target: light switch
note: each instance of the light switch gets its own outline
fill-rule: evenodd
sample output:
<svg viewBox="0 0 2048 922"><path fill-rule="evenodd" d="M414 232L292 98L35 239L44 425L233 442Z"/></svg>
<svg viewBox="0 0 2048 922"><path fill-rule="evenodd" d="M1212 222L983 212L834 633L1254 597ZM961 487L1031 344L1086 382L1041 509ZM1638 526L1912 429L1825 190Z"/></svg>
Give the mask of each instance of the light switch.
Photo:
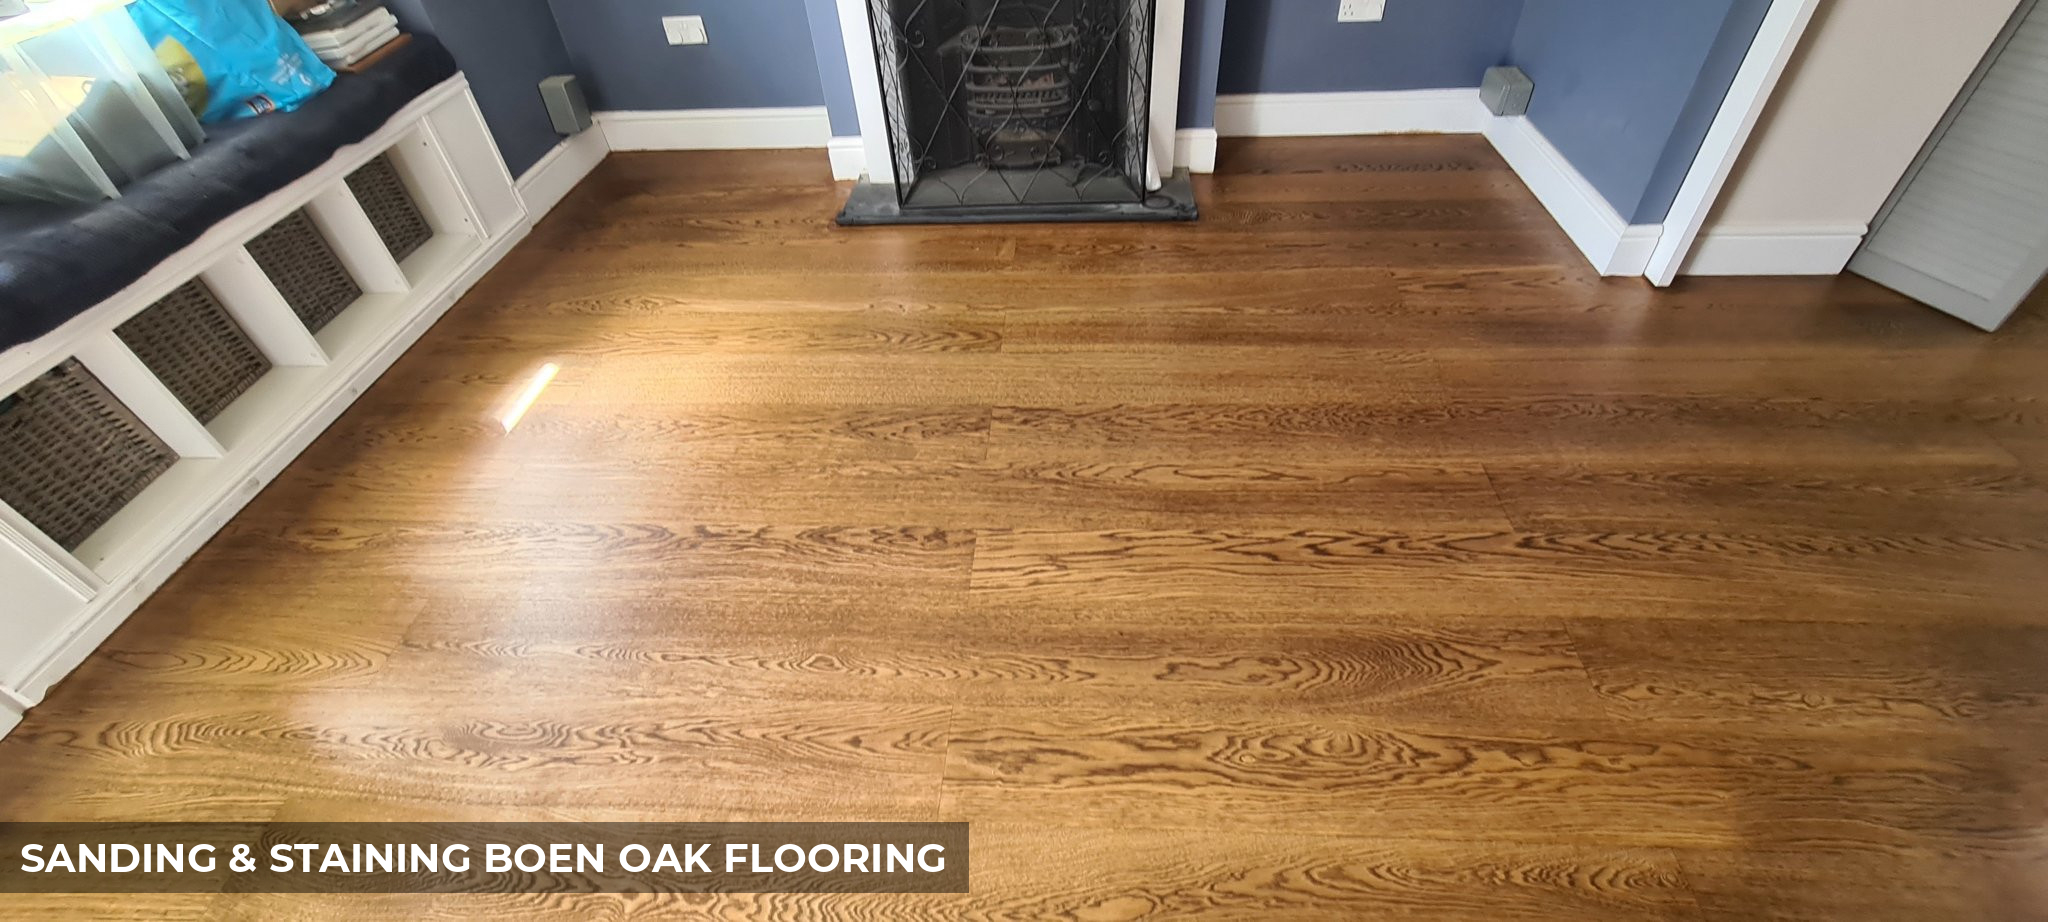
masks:
<svg viewBox="0 0 2048 922"><path fill-rule="evenodd" d="M1338 15L1338 22L1377 22L1383 20L1386 6L1386 0L1340 0Z"/></svg>
<svg viewBox="0 0 2048 922"><path fill-rule="evenodd" d="M692 15L688 16L666 16L661 18L668 43L672 45L695 45L708 43L708 36L701 16Z"/></svg>

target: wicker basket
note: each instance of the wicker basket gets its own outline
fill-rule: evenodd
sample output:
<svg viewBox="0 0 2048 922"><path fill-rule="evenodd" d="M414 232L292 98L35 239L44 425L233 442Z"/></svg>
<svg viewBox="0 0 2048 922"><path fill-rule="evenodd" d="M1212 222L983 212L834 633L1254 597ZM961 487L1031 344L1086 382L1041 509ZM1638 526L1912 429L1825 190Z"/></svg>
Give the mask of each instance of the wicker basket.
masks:
<svg viewBox="0 0 2048 922"><path fill-rule="evenodd" d="M35 379L12 396L0 399L0 498L66 549L75 549L175 462L178 456L145 427L74 358Z"/></svg>
<svg viewBox="0 0 2048 922"><path fill-rule="evenodd" d="M348 177L346 182L395 260L404 260L433 236L433 230L418 208L388 154L374 158Z"/></svg>
<svg viewBox="0 0 2048 922"><path fill-rule="evenodd" d="M209 422L267 372L271 365L202 282L194 279L117 328L117 335L199 420Z"/></svg>
<svg viewBox="0 0 2048 922"><path fill-rule="evenodd" d="M307 215L302 209L293 213L250 241L247 249L289 305L310 330L317 332L362 295L360 288Z"/></svg>

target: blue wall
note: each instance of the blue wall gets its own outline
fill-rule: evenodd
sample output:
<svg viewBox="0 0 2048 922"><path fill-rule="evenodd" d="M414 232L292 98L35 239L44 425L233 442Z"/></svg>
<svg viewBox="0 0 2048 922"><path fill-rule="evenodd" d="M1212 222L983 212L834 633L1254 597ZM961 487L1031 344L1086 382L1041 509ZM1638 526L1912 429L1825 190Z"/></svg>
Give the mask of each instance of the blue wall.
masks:
<svg viewBox="0 0 2048 922"><path fill-rule="evenodd" d="M1224 40L1225 0L1187 0L1184 28L1180 93L1178 111L1178 125L1182 128L1209 128L1215 125L1215 108L1220 64ZM1245 0L1239 0L1238 6L1245 6Z"/></svg>
<svg viewBox="0 0 2048 922"><path fill-rule="evenodd" d="M512 175L517 177L560 141L548 117L537 86L543 77L572 71L569 56L558 34L548 0L392 0L391 5L407 30L435 35L449 48L468 77L474 96Z"/></svg>
<svg viewBox="0 0 2048 922"><path fill-rule="evenodd" d="M805 0L813 48L825 102L829 112L832 132L835 137L859 136L860 130L835 0Z"/></svg>
<svg viewBox="0 0 2048 922"><path fill-rule="evenodd" d="M1528 117L1624 217L1635 223L1657 223L1663 219L1769 3L1765 0L1686 0L1682 2L1646 2L1642 0L1528 0L1509 57L1529 74L1536 86Z"/></svg>
<svg viewBox="0 0 2048 922"><path fill-rule="evenodd" d="M581 75L594 110L649 110L817 106L825 103L804 0L553 0L555 19L577 73ZM708 45L670 46L659 23L662 15L702 15L709 38Z"/></svg>
<svg viewBox="0 0 2048 922"><path fill-rule="evenodd" d="M1732 10L1708 54L1706 62L1683 109L1633 220L1637 223L1657 223L1664 220L1714 121L1741 65L1752 46L1771 5L1771 0L1735 0Z"/></svg>
<svg viewBox="0 0 2048 922"><path fill-rule="evenodd" d="M1218 85L1222 94L1398 90L1479 86L1485 68L1499 64L1507 53L1524 0L1390 0L1384 21L1377 23L1336 23L1336 0L1237 0L1228 5L1228 24L1223 40ZM1688 5L1694 0L1638 0L1647 5Z"/></svg>

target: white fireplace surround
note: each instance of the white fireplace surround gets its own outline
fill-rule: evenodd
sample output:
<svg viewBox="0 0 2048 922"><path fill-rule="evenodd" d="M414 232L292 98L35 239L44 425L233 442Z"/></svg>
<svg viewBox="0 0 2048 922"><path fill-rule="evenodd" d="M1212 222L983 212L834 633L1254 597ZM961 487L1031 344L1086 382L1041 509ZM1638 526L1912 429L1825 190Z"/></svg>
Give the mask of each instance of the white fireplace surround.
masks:
<svg viewBox="0 0 2048 922"><path fill-rule="evenodd" d="M868 179L876 183L893 184L895 180L868 9L868 0L835 0L860 128L860 153ZM1186 0L1156 0L1148 124L1148 164L1147 189L1157 190L1173 169ZM836 160L843 152L834 150Z"/></svg>

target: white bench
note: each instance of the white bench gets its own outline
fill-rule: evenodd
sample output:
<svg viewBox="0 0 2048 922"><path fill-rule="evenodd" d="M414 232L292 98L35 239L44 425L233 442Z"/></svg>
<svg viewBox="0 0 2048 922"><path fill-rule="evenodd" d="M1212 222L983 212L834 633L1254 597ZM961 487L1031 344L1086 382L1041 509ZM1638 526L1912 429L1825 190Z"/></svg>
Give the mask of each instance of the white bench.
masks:
<svg viewBox="0 0 2048 922"><path fill-rule="evenodd" d="M0 354L0 396L9 395L74 357L178 457L171 467L83 542L68 551L17 511L0 502L0 736L7 732L235 513L330 424L531 227L532 219L513 185L463 76L458 74L417 98L364 141L343 148L321 167L227 219L126 289L46 335ZM119 325L194 278L201 278L273 368L209 423L196 419L114 332ZM303 208L364 293L317 333L309 331L247 251L245 243ZM350 173L387 151L435 235L402 261L394 259L345 182Z"/></svg>

